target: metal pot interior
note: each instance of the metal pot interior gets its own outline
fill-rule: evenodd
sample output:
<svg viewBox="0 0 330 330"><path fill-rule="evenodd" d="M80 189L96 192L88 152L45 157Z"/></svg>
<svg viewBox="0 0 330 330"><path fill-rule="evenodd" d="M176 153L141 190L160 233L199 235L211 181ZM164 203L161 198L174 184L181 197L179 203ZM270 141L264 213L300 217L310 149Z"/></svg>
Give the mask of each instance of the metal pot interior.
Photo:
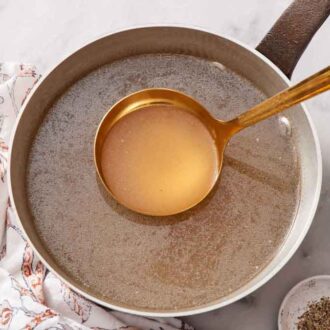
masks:
<svg viewBox="0 0 330 330"><path fill-rule="evenodd" d="M143 315L159 315L163 316L195 314L224 306L248 294L262 285L281 269L298 247L308 230L313 218L319 197L321 181L321 164L320 153L317 138L308 116L302 106L298 106L286 112L286 116L291 123L300 164L300 199L295 220L282 246L267 266L250 281L239 289L220 299L205 305L186 309L161 311L146 308L136 309L123 305L119 305L101 296L91 293L87 288L70 277L58 266L51 255L45 248L34 228L27 196L26 177L26 171L30 147L40 124L48 110L55 101L68 87L91 71L113 61L135 55L165 53L190 55L207 59L222 64L250 81L267 96L272 95L288 86L288 81L273 64L253 50L250 50L236 42L202 31L177 27L149 27L130 30L113 34L97 40L80 49L61 63L47 75L41 81L29 99L19 119L13 139L10 167L11 196L23 229L35 250L48 267L73 288L87 297L107 307Z"/></svg>

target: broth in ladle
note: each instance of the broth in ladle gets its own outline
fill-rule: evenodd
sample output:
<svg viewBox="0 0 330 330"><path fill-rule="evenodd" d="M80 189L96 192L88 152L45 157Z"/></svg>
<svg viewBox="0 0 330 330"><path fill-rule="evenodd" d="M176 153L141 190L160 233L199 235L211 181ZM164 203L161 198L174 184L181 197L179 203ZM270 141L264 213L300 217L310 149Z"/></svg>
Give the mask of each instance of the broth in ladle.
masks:
<svg viewBox="0 0 330 330"><path fill-rule="evenodd" d="M174 106L162 105L154 105L135 111L123 117L111 128L104 141L102 150L101 163L103 178L112 193L124 205L131 209L150 214L164 215L173 214L188 208L197 203L208 194L218 177L218 154L214 138L203 123L195 116Z"/></svg>

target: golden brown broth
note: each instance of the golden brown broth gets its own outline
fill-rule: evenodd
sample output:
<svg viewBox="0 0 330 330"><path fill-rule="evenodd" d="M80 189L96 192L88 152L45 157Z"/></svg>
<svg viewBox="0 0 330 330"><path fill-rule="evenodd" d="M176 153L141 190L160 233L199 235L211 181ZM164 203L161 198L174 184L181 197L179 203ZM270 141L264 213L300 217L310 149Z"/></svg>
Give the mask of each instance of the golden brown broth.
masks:
<svg viewBox="0 0 330 330"><path fill-rule="evenodd" d="M151 217L132 212L119 204L105 192L96 175L93 156L93 142L96 130L103 116L114 103L128 94L144 88L162 87L176 89L192 96L207 108L214 117L224 120L233 118L264 99L265 95L248 81L230 70L207 60L184 55L151 54L127 58L98 69L76 83L53 105L41 126L31 150L29 166L27 172L27 186L34 226L44 246L50 253L53 259L69 278L83 286L85 291L105 299L109 302L140 309L155 311L168 311L205 305L224 297L248 283L268 264L283 242L293 223L299 199L300 166L297 160L300 150L295 150L294 135L284 134L276 117L271 118L241 132L233 137L226 148L221 176L212 192L197 206L185 212L169 217Z"/></svg>
<svg viewBox="0 0 330 330"><path fill-rule="evenodd" d="M173 214L184 210L196 204L207 195L217 179L218 173L217 149L213 138L208 130L198 118L188 112L172 106L160 105L154 105L133 112L120 119L111 129L105 139L102 150L101 165L104 179L114 196L124 205L129 208L142 213L156 215L164 215Z"/></svg>

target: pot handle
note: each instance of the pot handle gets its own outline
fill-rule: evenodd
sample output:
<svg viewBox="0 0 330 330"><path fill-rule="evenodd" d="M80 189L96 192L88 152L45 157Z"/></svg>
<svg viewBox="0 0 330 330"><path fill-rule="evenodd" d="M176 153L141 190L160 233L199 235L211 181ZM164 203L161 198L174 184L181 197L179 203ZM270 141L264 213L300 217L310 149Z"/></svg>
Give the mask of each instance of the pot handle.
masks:
<svg viewBox="0 0 330 330"><path fill-rule="evenodd" d="M329 15L330 13L330 0L294 0L292 4L288 7L276 22L271 29L256 48L260 52L264 55L280 68L288 78L291 78L292 73L299 59L314 35Z"/></svg>

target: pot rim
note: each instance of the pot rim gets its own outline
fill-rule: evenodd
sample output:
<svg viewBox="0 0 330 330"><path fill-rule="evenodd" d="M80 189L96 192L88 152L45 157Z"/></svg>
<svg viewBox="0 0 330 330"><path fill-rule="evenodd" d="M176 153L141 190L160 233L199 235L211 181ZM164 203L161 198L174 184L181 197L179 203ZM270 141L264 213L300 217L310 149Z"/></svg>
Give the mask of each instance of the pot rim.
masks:
<svg viewBox="0 0 330 330"><path fill-rule="evenodd" d="M306 106L302 103L301 104L311 130L316 150L317 167L316 188L313 200L311 204L308 219L305 226L299 236L286 255L278 264L278 265L255 284L244 290L240 293L232 296L225 300L217 303L210 303L206 306L168 312L153 312L133 309L115 305L104 301L80 289L57 273L41 255L35 247L26 232L17 213L11 185L12 147L17 128L23 113L27 105L35 92L47 77L65 60L90 44L117 33L126 32L137 29L152 28L180 28L194 30L221 37L239 45L252 53L269 66L277 73L288 86L292 86L291 82L279 68L266 57L255 49L236 39L199 26L190 24L191 25L176 24L167 23L165 24L139 24L115 29L86 42L81 46L72 52L63 57L45 73L37 83L26 99L17 117L11 133L9 146L8 177L9 196L20 227L30 245L38 257L46 266L54 274L69 287L86 298L104 307L122 312L149 317L177 317L188 316L208 312L226 306L239 300L252 293L270 280L274 275L278 273L294 254L304 239L312 223L318 204L321 191L322 177L322 160L320 144L316 130Z"/></svg>

